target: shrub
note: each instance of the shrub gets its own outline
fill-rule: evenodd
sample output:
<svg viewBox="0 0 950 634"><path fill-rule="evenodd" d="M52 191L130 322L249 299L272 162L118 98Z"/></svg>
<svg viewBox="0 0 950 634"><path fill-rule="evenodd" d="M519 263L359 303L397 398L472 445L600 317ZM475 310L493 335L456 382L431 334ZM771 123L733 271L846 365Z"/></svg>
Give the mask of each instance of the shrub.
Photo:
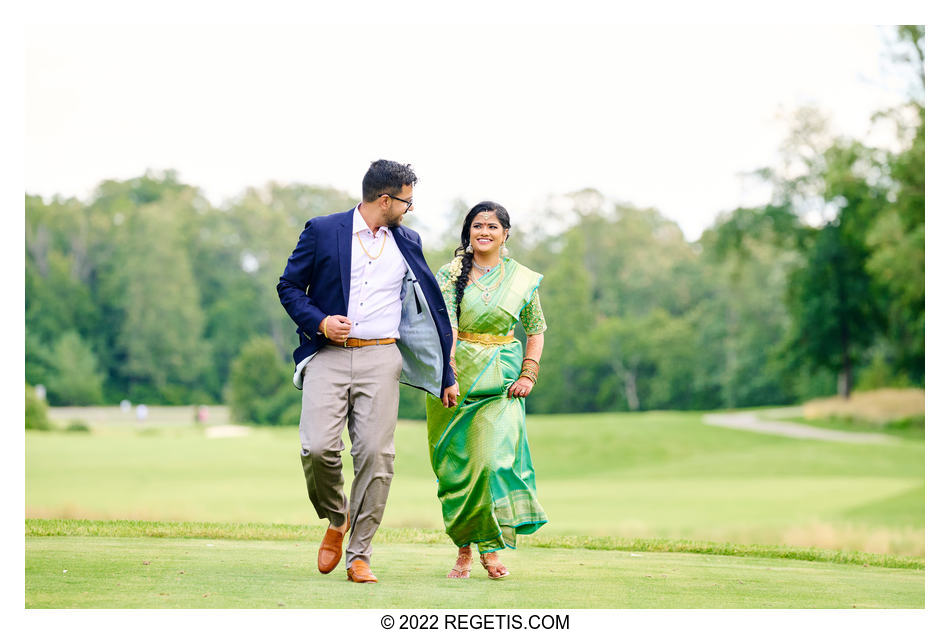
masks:
<svg viewBox="0 0 950 634"><path fill-rule="evenodd" d="M894 430L912 431L920 433L922 435L925 429L925 414L920 414L891 421L885 426Z"/></svg>
<svg viewBox="0 0 950 634"><path fill-rule="evenodd" d="M243 347L231 367L229 387L227 391L232 420L236 422L247 422L263 425L296 425L299 421L300 393L291 383L292 367L281 360L276 345L269 337L260 337L251 340Z"/></svg>
<svg viewBox="0 0 950 634"><path fill-rule="evenodd" d="M870 391L885 388L902 388L911 387L911 383L906 375L895 371L893 364L885 358L884 354L876 350L872 353L870 362L857 374L857 380L854 391Z"/></svg>
<svg viewBox="0 0 950 634"><path fill-rule="evenodd" d="M26 384L25 403L25 429L48 430L50 426L47 413L47 406L44 400L39 398L33 386Z"/></svg>
<svg viewBox="0 0 950 634"><path fill-rule="evenodd" d="M917 388L887 388L864 392L855 391L849 399L834 397L812 400L803 404L803 411L805 419L836 418L857 420L880 424L923 415L925 407L925 391Z"/></svg>
<svg viewBox="0 0 950 634"><path fill-rule="evenodd" d="M70 432L90 433L91 430L88 424L81 420L75 419L71 420L67 426L65 431Z"/></svg>

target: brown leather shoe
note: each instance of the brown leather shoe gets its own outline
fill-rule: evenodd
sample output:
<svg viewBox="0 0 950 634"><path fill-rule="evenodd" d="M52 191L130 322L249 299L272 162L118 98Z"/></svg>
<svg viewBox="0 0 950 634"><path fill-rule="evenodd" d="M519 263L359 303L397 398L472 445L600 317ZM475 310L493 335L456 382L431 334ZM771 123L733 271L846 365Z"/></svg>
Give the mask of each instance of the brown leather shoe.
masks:
<svg viewBox="0 0 950 634"><path fill-rule="evenodd" d="M359 559L354 559L352 567L347 569L347 576L348 580L358 583L377 583L378 579L372 573L367 563Z"/></svg>
<svg viewBox="0 0 950 634"><path fill-rule="evenodd" d="M334 570L338 564L342 556L343 548L343 538L350 526L349 517L349 513L347 513L346 522L342 532L328 527L326 531L318 551L318 569L320 573L327 574Z"/></svg>

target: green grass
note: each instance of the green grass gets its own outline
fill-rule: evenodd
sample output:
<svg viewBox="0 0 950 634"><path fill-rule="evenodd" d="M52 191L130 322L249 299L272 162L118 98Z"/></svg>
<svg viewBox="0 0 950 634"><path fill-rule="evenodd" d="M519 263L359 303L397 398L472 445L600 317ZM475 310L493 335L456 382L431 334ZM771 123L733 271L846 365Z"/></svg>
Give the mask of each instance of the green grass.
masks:
<svg viewBox="0 0 950 634"><path fill-rule="evenodd" d="M682 552L731 556L747 556L829 562L894 568L923 569L925 561L921 558L809 548L791 548L768 545L718 543L689 540L644 539L613 537L534 536L521 537L519 544L539 548L606 550L625 552ZM26 525L26 537L80 537L139 538L144 537L249 540L306 540L319 542L324 531L311 525L198 522L150 522L123 520L108 521L28 519ZM395 544L400 543L453 545L443 531L427 529L402 529L380 528L373 544Z"/></svg>
<svg viewBox="0 0 950 634"><path fill-rule="evenodd" d="M693 540L740 544L783 544L789 547L849 550L922 557L924 553L923 441L905 438L891 445L853 445L777 437L703 425L700 413L666 413L530 416L528 426L540 498L551 520L538 537ZM265 523L317 525L307 498L299 461L297 429L254 428L247 437L210 439L193 425L154 425L145 430L113 422L98 425L94 415L69 413L90 423L94 433L26 432L26 517ZM424 423L402 421L396 428L396 474L383 523L384 528L442 530L435 480L428 462ZM345 474L352 472L348 455L344 454Z"/></svg>
<svg viewBox="0 0 950 634"><path fill-rule="evenodd" d="M807 418L801 416L782 418L784 420L829 429L841 431L883 433L910 440L923 441L925 437L925 419L923 415L918 415L881 423L871 422L849 417L839 417Z"/></svg>
<svg viewBox="0 0 950 634"><path fill-rule="evenodd" d="M346 583L342 568L327 577L315 572L315 550L324 529L308 503L299 462L296 429L252 429L246 437L210 438L187 420L188 412L153 408L154 420L144 427L99 410L68 411L69 418L87 421L92 433L26 432L26 570L26 606L69 608L169 607L352 608L762 608L920 608L924 606L923 513L923 440L905 436L891 445L851 445L769 436L702 425L699 412L529 417L529 432L541 499L551 520L539 533L519 540L519 549L502 554L513 576L490 582L479 569L470 581L445 580L455 550L443 532L434 476L428 463L424 424L404 421L397 426L396 475L372 563L382 583L370 587ZM345 473L351 470L349 456L344 454Z"/></svg>
<svg viewBox="0 0 950 634"><path fill-rule="evenodd" d="M141 537L28 537L26 543L26 608L546 608L924 608L924 573L919 570L754 557L733 557L703 554L524 547L503 556L513 575L493 582L478 568L469 580L449 580L443 577L454 560L454 547L443 545L381 541L372 560L373 569L382 582L377 585L347 584L342 567L326 576L316 573L314 540L247 540Z"/></svg>

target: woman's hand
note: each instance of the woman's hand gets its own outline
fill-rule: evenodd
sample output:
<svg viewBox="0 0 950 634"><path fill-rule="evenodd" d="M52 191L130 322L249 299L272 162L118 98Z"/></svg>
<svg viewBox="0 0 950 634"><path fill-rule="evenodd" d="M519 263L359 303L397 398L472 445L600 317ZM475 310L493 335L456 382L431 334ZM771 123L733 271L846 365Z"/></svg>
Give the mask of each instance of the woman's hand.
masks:
<svg viewBox="0 0 950 634"><path fill-rule="evenodd" d="M532 381L525 377L521 377L511 385L508 390L508 398L525 398L532 390L534 385Z"/></svg>

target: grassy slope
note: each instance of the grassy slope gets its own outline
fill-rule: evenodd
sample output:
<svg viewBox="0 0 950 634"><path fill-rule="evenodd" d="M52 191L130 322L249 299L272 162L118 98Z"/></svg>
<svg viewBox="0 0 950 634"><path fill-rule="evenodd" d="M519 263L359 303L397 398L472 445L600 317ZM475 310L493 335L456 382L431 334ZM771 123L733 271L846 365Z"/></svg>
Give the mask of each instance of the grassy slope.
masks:
<svg viewBox="0 0 950 634"><path fill-rule="evenodd" d="M923 555L923 443L909 440L890 446L857 445L788 439L701 425L699 413L671 413L530 416L529 433L541 499L552 521L540 534L686 538L751 543L782 543ZM256 429L246 438L206 439L189 427L138 433L117 427L100 429L93 435L28 432L26 446L27 516L303 523L313 522L297 457L297 438L295 429ZM407 422L398 425L396 473L384 523L385 527L441 528L441 519L426 451L424 424Z"/></svg>

